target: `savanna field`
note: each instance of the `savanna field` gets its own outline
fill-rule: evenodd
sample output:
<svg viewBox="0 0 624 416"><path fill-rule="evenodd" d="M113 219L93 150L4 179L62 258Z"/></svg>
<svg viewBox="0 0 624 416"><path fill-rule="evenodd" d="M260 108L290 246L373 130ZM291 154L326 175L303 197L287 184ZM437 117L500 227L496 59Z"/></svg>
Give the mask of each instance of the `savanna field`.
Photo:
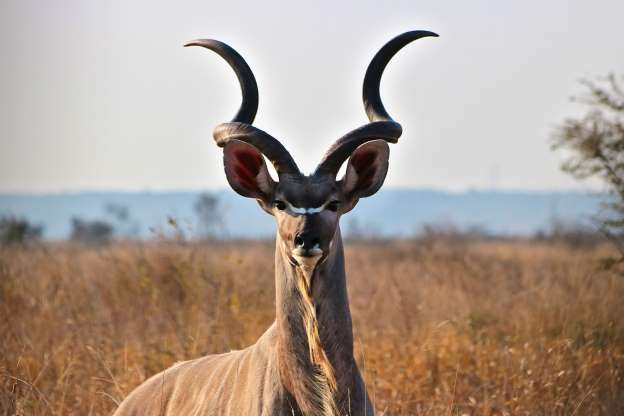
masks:
<svg viewBox="0 0 624 416"><path fill-rule="evenodd" d="M603 259L609 255L609 247L571 247L564 244L518 240L508 241L435 240L346 243L347 274L358 361L379 415L624 415L624 278L621 272L603 268ZM0 415L110 415L122 398L147 377L179 361L244 347L254 342L274 318L273 245L269 242L219 242L202 244L164 242L118 243L103 247L86 247L64 243L0 248Z"/></svg>

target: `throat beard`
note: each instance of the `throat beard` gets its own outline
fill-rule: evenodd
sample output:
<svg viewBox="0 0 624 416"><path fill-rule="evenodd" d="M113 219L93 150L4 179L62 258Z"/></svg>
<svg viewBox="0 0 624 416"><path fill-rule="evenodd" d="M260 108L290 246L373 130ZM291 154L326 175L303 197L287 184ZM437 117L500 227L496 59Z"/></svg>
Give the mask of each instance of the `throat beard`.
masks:
<svg viewBox="0 0 624 416"><path fill-rule="evenodd" d="M301 317L307 338L309 358L313 368L313 372L309 378L312 401L316 403L319 414L328 416L337 414L334 398L337 386L333 368L321 344L314 300L312 296L312 285L317 267L322 261L322 255L311 257L295 256L296 263L297 289L299 293L299 305Z"/></svg>

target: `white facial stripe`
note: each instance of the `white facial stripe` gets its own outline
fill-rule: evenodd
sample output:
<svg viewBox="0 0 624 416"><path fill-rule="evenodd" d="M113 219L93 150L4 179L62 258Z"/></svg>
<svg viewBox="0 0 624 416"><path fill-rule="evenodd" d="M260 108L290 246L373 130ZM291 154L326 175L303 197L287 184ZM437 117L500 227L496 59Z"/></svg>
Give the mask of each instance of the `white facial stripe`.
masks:
<svg viewBox="0 0 624 416"><path fill-rule="evenodd" d="M295 214L299 215L312 214L316 214L321 212L326 207L327 203L326 203L319 207L311 208L303 208L295 207L289 203L290 202L285 201L288 206L288 210Z"/></svg>
<svg viewBox="0 0 624 416"><path fill-rule="evenodd" d="M300 208L295 206L289 202L284 199L283 201L286 205L286 209L291 213L297 215L304 215L317 214L324 210L333 200L329 200L319 207L307 208Z"/></svg>

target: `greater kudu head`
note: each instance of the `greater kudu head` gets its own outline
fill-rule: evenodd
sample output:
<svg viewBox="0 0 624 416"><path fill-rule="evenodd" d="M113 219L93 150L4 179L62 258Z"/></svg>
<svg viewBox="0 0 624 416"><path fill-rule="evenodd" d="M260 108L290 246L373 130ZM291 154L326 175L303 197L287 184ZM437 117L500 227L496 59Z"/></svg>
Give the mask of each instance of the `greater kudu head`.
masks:
<svg viewBox="0 0 624 416"><path fill-rule="evenodd" d="M284 244L283 250L293 264L302 266L315 264L329 253L335 235L340 216L354 208L360 198L371 196L380 189L387 173L389 153L388 143L396 143L402 132L401 125L393 120L383 106L379 91L381 76L388 62L402 47L419 38L438 35L428 31L411 31L397 36L382 47L373 58L366 71L363 87L363 103L370 123L349 132L334 143L311 175L302 174L290 154L277 139L252 125L258 107L258 89L253 73L242 57L233 49L220 41L203 39L188 42L185 46L201 46L216 52L229 63L236 73L242 89L242 104L238 112L231 122L220 124L214 129L214 138L218 146L223 147L225 172L229 183L236 192L246 197L255 198L263 209L277 219L278 232ZM263 155L274 165L279 181L274 181L268 172ZM348 158L345 176L337 180L337 172Z"/></svg>

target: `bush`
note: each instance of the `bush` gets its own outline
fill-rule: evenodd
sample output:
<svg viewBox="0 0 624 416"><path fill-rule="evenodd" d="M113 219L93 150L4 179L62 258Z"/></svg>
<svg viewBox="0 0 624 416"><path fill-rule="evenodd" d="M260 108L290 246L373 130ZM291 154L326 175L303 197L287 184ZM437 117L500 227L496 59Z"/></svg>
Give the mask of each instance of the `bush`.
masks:
<svg viewBox="0 0 624 416"><path fill-rule="evenodd" d="M112 239L114 229L113 226L106 222L99 220L89 221L74 217L72 220L72 228L70 236L71 240L86 244L95 245L102 245L110 243Z"/></svg>
<svg viewBox="0 0 624 416"><path fill-rule="evenodd" d="M586 89L585 94L573 100L588 106L585 116L566 119L557 129L553 138L553 148L569 151L571 156L564 162L562 169L580 179L595 177L601 179L605 184L612 197L605 207L607 212L598 220L602 230L619 249L621 254L620 262L624 262L624 86L624 77L619 78L612 74L594 81L585 80L581 83Z"/></svg>
<svg viewBox="0 0 624 416"><path fill-rule="evenodd" d="M34 225L24 218L17 218L13 216L9 216L0 218L0 243L4 245L13 244L24 244L35 240L39 240L42 236L43 228L41 225Z"/></svg>
<svg viewBox="0 0 624 416"><path fill-rule="evenodd" d="M537 241L552 242L558 242L563 243L572 248L577 248L581 249L593 247L604 241L604 237L598 228L583 223L567 222L557 219L553 219L548 229L539 231L533 235L533 240Z"/></svg>

